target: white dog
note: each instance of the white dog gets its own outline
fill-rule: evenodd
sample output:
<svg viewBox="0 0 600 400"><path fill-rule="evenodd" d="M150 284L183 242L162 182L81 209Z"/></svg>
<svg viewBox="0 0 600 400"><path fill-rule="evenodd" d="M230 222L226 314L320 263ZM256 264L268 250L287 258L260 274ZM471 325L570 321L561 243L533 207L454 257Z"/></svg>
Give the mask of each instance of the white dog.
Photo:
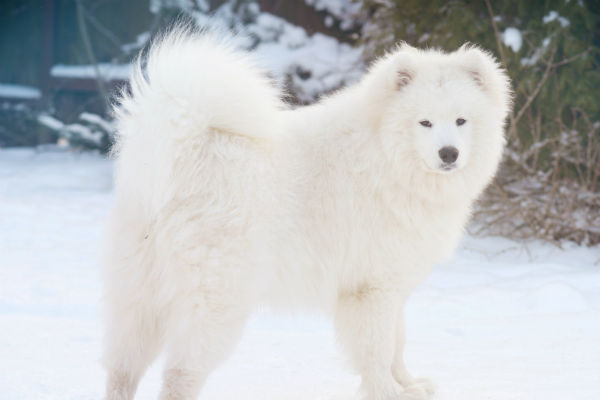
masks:
<svg viewBox="0 0 600 400"><path fill-rule="evenodd" d="M108 370L107 399L132 399L141 376L160 351L167 351L161 399L194 399L209 374L234 349L250 313L260 305L321 310L333 315L340 343L362 379L362 392L367 399L428 398L432 391L428 381L411 378L403 361L404 335L403 306L411 290L424 278L433 265L451 254L468 219L471 205L495 173L504 145L503 125L510 106L510 81L490 54L467 45L452 53L401 46L374 63L361 81L313 105L292 110L281 101L281 94L254 64L250 56L206 34L189 33L179 28L151 48L145 72L139 65L132 77L132 94L125 95L118 110L119 135L116 147L116 202L110 222L106 285L108 320L104 362Z"/></svg>

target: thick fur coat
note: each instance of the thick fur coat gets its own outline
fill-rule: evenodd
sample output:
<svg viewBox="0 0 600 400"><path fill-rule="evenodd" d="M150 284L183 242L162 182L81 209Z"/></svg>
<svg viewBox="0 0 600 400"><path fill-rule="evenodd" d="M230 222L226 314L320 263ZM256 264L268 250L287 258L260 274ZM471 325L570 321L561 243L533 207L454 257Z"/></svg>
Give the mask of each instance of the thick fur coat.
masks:
<svg viewBox="0 0 600 400"><path fill-rule="evenodd" d="M110 219L106 265L106 293L107 325L104 361L108 372L107 400L132 399L142 374L160 351L167 352L161 399L196 399L208 374L233 350L249 314L260 305L278 308L321 310L333 316L341 347L362 379L362 395L369 399L427 398L433 391L427 380L411 378L404 365L403 305L411 290L424 278L434 264L449 256L458 242L474 201L495 173L504 145L503 125L510 106L509 80L493 58L477 47L465 46L452 53L416 49L404 44L375 62L361 81L313 105L292 110L281 101L281 94L249 56L213 36L175 30L151 47L144 72L140 66L133 75L131 93L124 96L117 110L115 205Z"/></svg>

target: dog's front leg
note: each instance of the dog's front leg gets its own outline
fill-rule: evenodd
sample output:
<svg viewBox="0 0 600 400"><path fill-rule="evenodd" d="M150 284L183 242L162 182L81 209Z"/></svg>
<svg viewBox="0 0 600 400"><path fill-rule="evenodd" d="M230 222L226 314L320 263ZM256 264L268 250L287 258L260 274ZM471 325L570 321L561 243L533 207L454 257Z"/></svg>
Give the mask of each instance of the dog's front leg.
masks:
<svg viewBox="0 0 600 400"><path fill-rule="evenodd" d="M339 297L336 312L336 328L341 344L346 351L353 365L363 378L361 388L368 400L392 400L407 399L400 385L392 375L392 366L396 343L396 326L399 309L398 295L395 291L371 287L356 292L343 294Z"/></svg>
<svg viewBox="0 0 600 400"><path fill-rule="evenodd" d="M397 315L396 328L396 343L392 368L393 375L399 383L403 386L406 393L410 394L411 398L418 399L427 399L431 397L435 390L434 384L426 378L413 378L407 370L404 360L405 334L404 317L404 303L399 308Z"/></svg>

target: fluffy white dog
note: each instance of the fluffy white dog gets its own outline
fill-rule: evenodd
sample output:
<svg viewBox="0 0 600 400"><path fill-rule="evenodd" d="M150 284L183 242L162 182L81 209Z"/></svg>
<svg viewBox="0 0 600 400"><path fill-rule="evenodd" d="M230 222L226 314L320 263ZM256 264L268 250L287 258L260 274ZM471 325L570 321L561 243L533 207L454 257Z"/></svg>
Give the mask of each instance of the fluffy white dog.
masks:
<svg viewBox="0 0 600 400"><path fill-rule="evenodd" d="M151 48L145 72L139 65L132 77L132 94L125 95L117 111L119 136L116 148L116 202L110 222L106 285L107 335L104 362L108 370L107 399L132 399L142 374L161 350L167 351L161 399L195 399L208 375L233 349L251 312L260 305L321 310L333 315L340 344L362 379L362 392L367 399L428 398L432 392L429 382L410 377L403 360L404 337L403 306L411 290L424 278L433 265L451 254L469 217L471 205L495 173L504 145L503 125L510 106L510 80L489 53L468 45L452 53L416 49L404 44L375 62L361 81L315 104L292 110L281 101L281 94L253 62L250 56L209 35L174 30Z"/></svg>

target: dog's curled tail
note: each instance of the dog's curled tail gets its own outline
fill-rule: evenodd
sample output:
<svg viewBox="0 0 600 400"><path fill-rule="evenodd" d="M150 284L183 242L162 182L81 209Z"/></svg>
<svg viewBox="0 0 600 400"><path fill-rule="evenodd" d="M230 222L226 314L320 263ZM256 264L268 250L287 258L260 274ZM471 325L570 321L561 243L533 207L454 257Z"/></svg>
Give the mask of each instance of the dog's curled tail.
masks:
<svg viewBox="0 0 600 400"><path fill-rule="evenodd" d="M238 135L260 138L273 135L274 129L269 128L279 111L283 106L278 89L256 64L248 53L236 50L230 39L217 38L214 32L193 30L183 24L172 29L154 41L144 57L139 56L130 79L130 91L122 94L115 112L119 126L118 133L121 137L160 130L160 121L165 122L172 132L201 132L212 129ZM127 121L132 119L138 122L143 119L148 122L147 129L140 129L139 125L132 129L127 126ZM161 135L170 134L162 131Z"/></svg>

